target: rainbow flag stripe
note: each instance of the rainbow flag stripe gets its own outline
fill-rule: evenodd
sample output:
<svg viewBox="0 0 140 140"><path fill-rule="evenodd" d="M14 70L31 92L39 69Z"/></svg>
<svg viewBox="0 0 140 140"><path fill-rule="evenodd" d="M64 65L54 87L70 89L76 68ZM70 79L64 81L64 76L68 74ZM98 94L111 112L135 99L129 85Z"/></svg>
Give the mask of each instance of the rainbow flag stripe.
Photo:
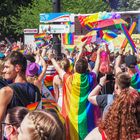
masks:
<svg viewBox="0 0 140 140"><path fill-rule="evenodd" d="M103 40L108 42L112 40L118 36L114 33L104 33L103 37L102 38Z"/></svg>
<svg viewBox="0 0 140 140"><path fill-rule="evenodd" d="M32 111L36 109L37 109L39 102L35 102L35 103L30 104L26 106L28 109L28 110Z"/></svg>
<svg viewBox="0 0 140 140"><path fill-rule="evenodd" d="M34 37L36 39L43 39L46 35L46 33L41 33L39 34L35 34Z"/></svg>
<svg viewBox="0 0 140 140"><path fill-rule="evenodd" d="M96 123L98 118L100 115L99 109L91 104L88 100L88 95L95 86L96 84L96 77L95 73L87 73L83 74L75 73L73 75L65 74L64 77L63 94L62 113L62 114L66 121L67 140L83 140L86 136L92 129L96 127Z"/></svg>
<svg viewBox="0 0 140 140"><path fill-rule="evenodd" d="M74 45L74 33L65 33L67 34L63 34L63 44L66 45Z"/></svg>
<svg viewBox="0 0 140 140"><path fill-rule="evenodd" d="M134 52L138 52L136 50L136 45L135 45L133 40L130 35L129 32L124 24L121 24L121 28L127 39Z"/></svg>
<svg viewBox="0 0 140 140"><path fill-rule="evenodd" d="M139 73L135 73L131 78L131 86L139 92L140 92L140 77Z"/></svg>

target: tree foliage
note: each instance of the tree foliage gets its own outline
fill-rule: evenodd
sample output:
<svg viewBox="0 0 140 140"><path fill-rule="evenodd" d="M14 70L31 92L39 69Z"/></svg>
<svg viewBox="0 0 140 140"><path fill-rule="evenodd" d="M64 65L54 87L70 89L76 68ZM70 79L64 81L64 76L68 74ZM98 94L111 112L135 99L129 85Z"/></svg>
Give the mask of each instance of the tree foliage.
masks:
<svg viewBox="0 0 140 140"><path fill-rule="evenodd" d="M119 9L119 11L126 11L139 10L140 6L140 0L120 0L120 5L121 5Z"/></svg>
<svg viewBox="0 0 140 140"><path fill-rule="evenodd" d="M1 0L0 5L0 22L1 32L6 35L9 34L9 33L18 35L23 34L23 29L28 28L38 28L39 24L39 14L42 13L49 13L53 11L53 9L52 0ZM108 7L107 3L103 2L99 0L69 0L71 1L65 0L61 0L61 12L80 13L92 13L102 11L106 11L106 10Z"/></svg>

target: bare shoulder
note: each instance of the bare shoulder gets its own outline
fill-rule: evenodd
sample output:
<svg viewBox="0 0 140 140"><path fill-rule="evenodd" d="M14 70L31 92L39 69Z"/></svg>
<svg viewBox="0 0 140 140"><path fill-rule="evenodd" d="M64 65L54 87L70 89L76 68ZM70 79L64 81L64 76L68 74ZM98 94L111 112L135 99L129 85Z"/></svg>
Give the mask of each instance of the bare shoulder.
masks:
<svg viewBox="0 0 140 140"><path fill-rule="evenodd" d="M13 89L8 86L1 88L0 91L0 96L1 100L3 98L12 98L13 94Z"/></svg>
<svg viewBox="0 0 140 140"><path fill-rule="evenodd" d="M91 131L86 137L84 140L102 140L102 137L98 129L98 127L97 127Z"/></svg>

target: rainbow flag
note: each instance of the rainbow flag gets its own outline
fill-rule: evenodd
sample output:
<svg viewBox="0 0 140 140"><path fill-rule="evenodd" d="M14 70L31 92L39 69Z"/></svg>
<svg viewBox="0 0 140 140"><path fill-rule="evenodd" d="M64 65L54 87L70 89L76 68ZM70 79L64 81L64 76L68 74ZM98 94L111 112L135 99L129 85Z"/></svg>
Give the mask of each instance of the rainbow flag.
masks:
<svg viewBox="0 0 140 140"><path fill-rule="evenodd" d="M103 37L101 38L105 41L108 42L113 40L113 39L117 37L117 35L116 34L112 32L113 33L104 33Z"/></svg>
<svg viewBox="0 0 140 140"><path fill-rule="evenodd" d="M127 29L124 24L121 24L121 28L123 32L126 37L126 38L128 41L134 52L138 52L136 50L136 46L133 40L130 35L128 30Z"/></svg>
<svg viewBox="0 0 140 140"><path fill-rule="evenodd" d="M34 102L36 103L32 103L26 106L28 110L32 111L36 109L37 109L37 108L39 104L39 102Z"/></svg>
<svg viewBox="0 0 140 140"><path fill-rule="evenodd" d="M131 78L131 86L139 92L140 92L140 74L139 73L135 73Z"/></svg>
<svg viewBox="0 0 140 140"><path fill-rule="evenodd" d="M44 45L44 41L42 40L36 40L35 42L37 47L42 47Z"/></svg>
<svg viewBox="0 0 140 140"><path fill-rule="evenodd" d="M74 33L66 33L62 35L63 39L63 44L66 45L74 45Z"/></svg>
<svg viewBox="0 0 140 140"><path fill-rule="evenodd" d="M35 40L42 39L46 36L46 33L41 33L39 34L35 34L34 36Z"/></svg>
<svg viewBox="0 0 140 140"><path fill-rule="evenodd" d="M70 74L66 74L64 75L63 95L62 112L61 112L66 121L66 128L67 140L83 140L86 136L92 129L96 127L96 122L100 115L99 108L96 107L89 102L87 98L92 89L95 87L96 83L96 77L95 73L94 73L90 72L92 73L87 73L83 74L75 73L71 75Z"/></svg>

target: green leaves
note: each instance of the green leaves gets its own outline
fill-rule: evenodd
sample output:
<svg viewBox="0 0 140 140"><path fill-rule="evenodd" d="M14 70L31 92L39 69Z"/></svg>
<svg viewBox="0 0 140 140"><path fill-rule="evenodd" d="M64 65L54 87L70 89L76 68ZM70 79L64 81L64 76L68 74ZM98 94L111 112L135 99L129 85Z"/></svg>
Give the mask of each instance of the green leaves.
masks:
<svg viewBox="0 0 140 140"><path fill-rule="evenodd" d="M17 35L19 35L23 34L23 29L28 28L38 28L40 23L39 22L39 14L42 13L49 13L53 11L53 9L52 0L4 0L0 0L4 2L0 2L0 26L2 33L6 35L10 33ZM100 0L73 0L67 1L69 0L61 0L61 12L68 12L77 14L79 13L84 14L89 13L93 13L101 11L105 11L109 8L108 5Z"/></svg>

